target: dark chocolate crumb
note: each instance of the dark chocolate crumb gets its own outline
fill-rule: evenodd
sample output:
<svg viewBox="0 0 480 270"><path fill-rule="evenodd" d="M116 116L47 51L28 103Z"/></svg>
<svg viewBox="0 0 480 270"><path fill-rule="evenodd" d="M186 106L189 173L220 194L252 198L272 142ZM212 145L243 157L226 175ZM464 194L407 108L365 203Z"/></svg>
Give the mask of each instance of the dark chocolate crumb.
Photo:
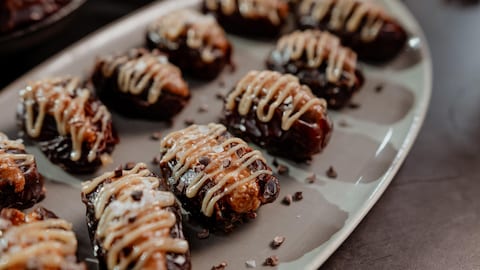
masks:
<svg viewBox="0 0 480 270"><path fill-rule="evenodd" d="M229 68L230 66L229 70L232 74L233 73L236 71L236 65L234 63L230 63Z"/></svg>
<svg viewBox="0 0 480 270"><path fill-rule="evenodd" d="M349 125L347 121L343 119L340 119L338 123L340 127L348 127Z"/></svg>
<svg viewBox="0 0 480 270"><path fill-rule="evenodd" d="M277 170L278 174L283 175L288 174L289 170L290 169L286 166L282 164L280 164L277 166Z"/></svg>
<svg viewBox="0 0 480 270"><path fill-rule="evenodd" d="M207 166L211 161L211 159L207 156L201 156L198 160L199 163L205 166Z"/></svg>
<svg viewBox="0 0 480 270"><path fill-rule="evenodd" d="M198 173L199 172L203 171L205 169L205 165L201 164L199 164L194 167L194 171Z"/></svg>
<svg viewBox="0 0 480 270"><path fill-rule="evenodd" d="M272 162L272 165L275 167L277 167L279 164L276 158L274 158Z"/></svg>
<svg viewBox="0 0 480 270"><path fill-rule="evenodd" d="M135 222L137 217L135 216L130 217L128 218L128 222L131 223Z"/></svg>
<svg viewBox="0 0 480 270"><path fill-rule="evenodd" d="M136 165L136 163L134 162L127 162L124 167L126 169L124 170L129 170L133 169Z"/></svg>
<svg viewBox="0 0 480 270"><path fill-rule="evenodd" d="M185 187L185 182L183 181L178 181L178 185L177 183L176 188L179 192L183 192Z"/></svg>
<svg viewBox="0 0 480 270"><path fill-rule="evenodd" d="M275 249L281 246L285 240L285 237L283 236L275 236L270 245L273 249Z"/></svg>
<svg viewBox="0 0 480 270"><path fill-rule="evenodd" d="M136 190L132 192L131 195L132 199L135 201L140 201L143 195L143 191L141 190Z"/></svg>
<svg viewBox="0 0 480 270"><path fill-rule="evenodd" d="M231 161L228 157L227 159L224 159L222 163L223 167L223 168L227 168L230 167L231 163Z"/></svg>
<svg viewBox="0 0 480 270"><path fill-rule="evenodd" d="M114 177L117 178L121 177L123 174L123 170L121 165L117 167L114 172Z"/></svg>
<svg viewBox="0 0 480 270"><path fill-rule="evenodd" d="M208 229L203 229L203 230L197 233L197 238L200 239L205 239L209 237L209 233L210 234Z"/></svg>
<svg viewBox="0 0 480 270"><path fill-rule="evenodd" d="M198 109L198 111L199 113L208 112L208 105L206 104L202 104Z"/></svg>
<svg viewBox="0 0 480 270"><path fill-rule="evenodd" d="M215 97L219 100L224 100L225 97L224 94L220 93L216 93Z"/></svg>
<svg viewBox="0 0 480 270"><path fill-rule="evenodd" d="M160 164L161 158L161 157L162 156L158 155L156 156L152 159L152 163L153 165L157 165Z"/></svg>
<svg viewBox="0 0 480 270"><path fill-rule="evenodd" d="M273 255L265 259L264 265L267 266L277 266L279 262L279 261L278 257L275 255Z"/></svg>
<svg viewBox="0 0 480 270"><path fill-rule="evenodd" d="M248 214L247 212L247 217L250 219L255 219L257 217L257 213L255 212L249 212Z"/></svg>
<svg viewBox="0 0 480 270"><path fill-rule="evenodd" d="M293 201L299 201L303 199L303 193L299 191L297 192L295 192L293 196Z"/></svg>
<svg viewBox="0 0 480 270"><path fill-rule="evenodd" d="M382 91L384 87L384 85L382 84L380 84L375 87L375 92L378 93L382 92Z"/></svg>
<svg viewBox="0 0 480 270"><path fill-rule="evenodd" d="M316 175L315 173L311 173L310 175L306 177L307 184L308 183L310 183L311 184L315 182L316 180Z"/></svg>
<svg viewBox="0 0 480 270"><path fill-rule="evenodd" d="M184 122L185 125L188 126L193 125L195 123L193 119L185 119Z"/></svg>
<svg viewBox="0 0 480 270"><path fill-rule="evenodd" d="M237 150L236 153L239 158L241 158L245 153L245 149L243 148L241 148Z"/></svg>
<svg viewBox="0 0 480 270"><path fill-rule="evenodd" d="M273 180L273 178L269 178L271 179L266 181L268 182L266 182L263 194L263 197L266 199L272 198L276 198L278 193L278 189L276 181ZM265 181L264 179L263 181Z"/></svg>
<svg viewBox="0 0 480 270"><path fill-rule="evenodd" d="M212 266L211 270L222 270L226 269L227 265L228 265L227 262L224 261L219 264L214 266Z"/></svg>
<svg viewBox="0 0 480 270"><path fill-rule="evenodd" d="M292 202L292 196L289 194L288 194L283 198L282 203L285 205L290 205Z"/></svg>
<svg viewBox="0 0 480 270"><path fill-rule="evenodd" d="M351 103L348 104L348 107L351 109L358 109L360 106L360 104L351 102Z"/></svg>
<svg viewBox="0 0 480 270"><path fill-rule="evenodd" d="M122 250L123 255L127 257L128 256L130 255L133 250L133 248L131 247L124 247Z"/></svg>
<svg viewBox="0 0 480 270"><path fill-rule="evenodd" d="M152 133L150 137L151 139L152 140L157 141L161 139L162 135L160 132L155 132L153 133Z"/></svg>
<svg viewBox="0 0 480 270"><path fill-rule="evenodd" d="M334 179L337 178L338 175L336 171L333 167L334 166L330 166L326 172L327 177Z"/></svg>

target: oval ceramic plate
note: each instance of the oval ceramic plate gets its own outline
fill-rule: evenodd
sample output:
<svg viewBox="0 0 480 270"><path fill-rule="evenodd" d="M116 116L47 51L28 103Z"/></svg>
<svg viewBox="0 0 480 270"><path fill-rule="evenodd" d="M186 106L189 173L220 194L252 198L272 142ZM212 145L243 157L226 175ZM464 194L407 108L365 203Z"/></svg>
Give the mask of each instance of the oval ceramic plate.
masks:
<svg viewBox="0 0 480 270"><path fill-rule="evenodd" d="M193 225L186 225L186 232L190 242L194 269L209 269L213 265L225 260L231 269L245 269L245 261L254 261L260 269L265 258L276 254L280 260L279 269L314 269L322 264L348 236L378 199L391 181L408 153L420 128L427 110L431 89L431 60L423 33L412 16L399 1L384 0L380 1L410 32L409 48L388 65L380 66L361 65L366 77L366 83L353 100L358 105L339 112L331 112L335 127L331 142L323 153L316 155L311 164L298 164L279 158L279 162L289 167L289 175L280 175L281 195L277 201L260 209L257 219L245 224L229 235L211 235L207 240L199 240L194 236L200 228ZM150 139L151 134L158 131L163 134L183 128L187 119L199 123L216 122L221 113L222 101L215 97L219 94L226 94L241 76L250 70L264 68L264 59L274 46L274 42L258 41L235 36L229 36L235 47L234 60L236 64L236 71L226 70L213 82L200 82L187 78L191 88L193 97L189 104L175 119L173 125L124 118L114 114L114 123L122 140L113 153L114 163L100 170L97 174L113 169L119 164L131 161L151 163L152 158L159 152L159 142ZM198 0L156 2L132 15L104 29L61 53L32 71L5 89L0 96L1 130L16 138L15 109L19 90L29 81L48 76L70 74L88 76L97 56L142 45L147 24L159 16L179 8L199 8ZM49 179L47 198L42 204L73 223L79 238L80 256L95 265L85 224L85 209L80 200L80 182L94 176L74 176L66 173L48 161L35 146L29 146L29 151L36 154L41 172ZM280 203L284 195L302 191L304 199L289 206ZM276 235L286 236L286 242L279 248L273 251L268 245ZM328 178L325 173L331 165L339 173L336 179ZM316 182L310 183L305 179L316 174ZM207 112L200 112L199 108L208 106ZM266 154L269 163L274 158Z"/></svg>

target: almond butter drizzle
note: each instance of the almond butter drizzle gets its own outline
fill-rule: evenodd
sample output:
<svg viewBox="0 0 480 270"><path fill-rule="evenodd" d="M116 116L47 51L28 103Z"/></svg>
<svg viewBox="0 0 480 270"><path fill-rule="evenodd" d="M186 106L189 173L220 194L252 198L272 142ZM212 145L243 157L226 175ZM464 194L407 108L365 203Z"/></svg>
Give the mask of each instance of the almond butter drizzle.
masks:
<svg viewBox="0 0 480 270"><path fill-rule="evenodd" d="M23 191L25 186L25 177L23 173L20 168L22 166L29 166L34 163L34 159L33 155L28 154L24 153L10 153L6 151L16 149L20 150L24 150L25 148L21 141L22 140L9 140L5 134L0 132L0 177L10 182L14 185L14 191L19 192Z"/></svg>
<svg viewBox="0 0 480 270"><path fill-rule="evenodd" d="M261 175L271 175L272 171L264 169L252 172L248 167L256 161L266 162L262 155L259 151L255 150L246 153L240 157L237 156L237 151L247 148L250 149L248 145L241 139L234 137L229 138L219 144L218 137L225 133L226 129L223 125L211 123L207 125L193 125L185 129L171 133L161 141L161 151L162 155L161 163L165 163L175 159L177 162L172 169L172 177L176 184L183 175L197 163L200 157L208 155L211 161L206 167L187 183L186 196L191 199L196 196L207 181L214 181L214 186L210 188L203 198L202 203L201 212L208 217L212 216L215 204L223 197L233 192L238 188L245 186L254 181ZM222 161L226 159L231 159L231 163L228 168L222 167ZM253 211L260 206L260 202L254 203L254 207Z"/></svg>
<svg viewBox="0 0 480 270"><path fill-rule="evenodd" d="M79 79L75 77L58 77L37 81L30 84L20 92L21 100L24 104L26 109L25 124L27 134L31 137L35 138L39 137L43 126L46 115L52 115L55 120L58 133L62 136L71 136L72 150L70 157L72 161L77 161L81 158L82 152L82 145L84 141L94 142L87 156L89 162L94 161L97 157L99 148L110 120L111 116L106 107L102 105L98 107L93 117L87 117L85 114L85 105L91 94L90 90L84 88L80 88ZM100 121L101 125L101 130L97 131L96 124ZM35 117L35 109L38 116Z"/></svg>
<svg viewBox="0 0 480 270"><path fill-rule="evenodd" d="M118 87L122 92L134 95L139 95L148 90L148 96L147 100L149 104L153 104L157 102L165 86L170 83L174 84L178 81L182 79L181 71L175 66L169 63L166 56L152 54L147 52L137 58L131 59L127 56L115 57L111 56L103 58L102 72L105 77L111 77L118 68ZM179 88L173 87L169 90L174 94L185 96L190 94L186 91L180 91L187 88Z"/></svg>
<svg viewBox="0 0 480 270"><path fill-rule="evenodd" d="M265 122L269 122L273 117L275 110L280 107L283 107L281 128L284 130L289 130L293 123L309 110L319 105L322 111L326 111L327 106L326 101L315 97L307 86L300 84L298 78L292 75L288 74L283 75L277 72L271 71L251 71L238 82L235 88L227 97L225 107L228 110L232 110L237 109L240 115L246 116L255 104L256 106L256 113L258 120ZM241 101L235 101L239 97Z"/></svg>
<svg viewBox="0 0 480 270"><path fill-rule="evenodd" d="M85 195L94 191L103 183L94 200L95 214L98 224L95 236L102 244L102 248L106 250L106 262L108 269L123 270L134 264L133 269L143 269L153 260L162 262L166 265L165 252L185 253L189 250L187 240L171 238L170 230L176 223L175 214L165 208L174 205L175 199L172 193L158 190L159 184L159 178L150 176L151 174L144 163L139 163L130 170L124 170L121 177L115 178L115 172L106 173L90 181L84 183L82 190ZM132 199L132 192L142 191L141 199L137 200ZM123 256L123 251L128 248L133 248L130 254Z"/></svg>
<svg viewBox="0 0 480 270"><path fill-rule="evenodd" d="M303 15L311 14L316 20L321 21L330 13L329 29L338 30L344 29L350 32L354 32L358 30L362 24L362 22L365 18L365 22L361 30L361 40L368 42L374 40L378 35L384 23L385 12L380 7L368 0L303 0L300 5L300 14Z"/></svg>
<svg viewBox="0 0 480 270"><path fill-rule="evenodd" d="M192 10L185 9L170 13L160 18L149 26L149 31L156 32L159 36L172 41L176 40L179 36L186 32L186 42L188 47L195 49L201 48L201 54L202 60L209 63L215 61L214 46L214 40L220 36L224 36L225 34L222 28L217 23L214 17L210 15L204 15Z"/></svg>
<svg viewBox="0 0 480 270"><path fill-rule="evenodd" d="M243 17L248 18L268 17L271 23L278 26L281 22L279 11L279 7L280 1L278 0L206 0L206 7L210 10L215 11L221 8L221 12L226 15L231 15L235 12L236 8Z"/></svg>
<svg viewBox="0 0 480 270"><path fill-rule="evenodd" d="M355 83L355 72L357 55L351 49L341 46L340 39L329 33L316 30L306 30L304 31L296 31L288 35L283 36L277 43L277 50L292 60L297 60L301 58L304 53L306 54L308 67L317 68L321 66L324 61L328 61L326 72L328 81L335 83L341 78L342 74L347 77L350 86Z"/></svg>
<svg viewBox="0 0 480 270"><path fill-rule="evenodd" d="M42 266L48 269L74 269L78 268L83 269L83 267L76 267L75 256L77 245L77 241L73 232L71 224L61 219L48 219L46 220L34 221L25 223L15 226L12 225L4 231L0 232L0 270L29 268L29 266ZM44 269L40 267L37 269Z"/></svg>

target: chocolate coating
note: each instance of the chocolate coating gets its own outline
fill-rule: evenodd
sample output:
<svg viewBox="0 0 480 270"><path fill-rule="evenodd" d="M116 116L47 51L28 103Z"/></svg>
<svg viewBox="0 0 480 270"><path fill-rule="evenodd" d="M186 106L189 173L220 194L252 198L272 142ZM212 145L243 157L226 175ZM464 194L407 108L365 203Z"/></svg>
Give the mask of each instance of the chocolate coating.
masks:
<svg viewBox="0 0 480 270"><path fill-rule="evenodd" d="M335 0L326 13L321 19L317 19L314 14L314 8L309 8L308 11L302 11L301 4L311 0L302 0L300 6L297 10L297 23L300 29L308 29L313 28L328 31L340 37L343 45L350 47L357 53L360 59L372 62L385 62L390 60L400 53L405 46L408 36L406 31L398 22L383 11L376 16L376 20L383 22L377 34L372 40L365 40L362 36L362 30L367 23L367 18L363 17L359 23L359 27L354 31L347 30L346 22L339 27L332 27L331 21L333 8L338 4L339 0ZM368 8L382 9L382 8L372 3ZM310 2L317 3L324 2L329 0L314 0ZM354 9L360 5L356 0L346 0L352 2L357 2ZM346 18L350 18L351 12Z"/></svg>
<svg viewBox="0 0 480 270"><path fill-rule="evenodd" d="M286 23L290 8L287 1L279 0L256 1L248 8L243 8L246 10L251 10L241 14L239 6L242 5L250 5L243 0L239 0L227 1L233 5L232 12L224 12L221 6L228 2L224 0L204 0L202 8L203 8L204 12L214 14L220 24L229 32L241 35L260 37L273 37L278 35ZM273 20L270 18L268 12L274 12L277 19ZM218 8L212 8L213 2ZM247 15L250 11L251 13Z"/></svg>
<svg viewBox="0 0 480 270"><path fill-rule="evenodd" d="M107 177L103 180L94 188L92 192L82 192L82 200L86 206L87 225L91 240L94 247L95 254L99 261L99 265L101 269L108 269L107 264L107 258L109 250L104 247L103 243L104 239L100 239L97 235L99 221L96 217L96 206L100 192L111 183L115 181L121 181L122 176L134 168L124 168L121 174L119 170L114 172L111 177ZM186 254L170 252L165 253L166 262L159 259L158 264L166 263L162 267L169 270L187 270L191 269L190 254L188 250ZM174 203L173 205L166 208L167 211L174 214L176 222L170 229L169 236L174 239L185 239L182 226L182 217L180 208L178 204ZM158 177L159 186L154 190L164 191L168 190L165 181ZM150 191L146 189L144 190L139 190L137 202L140 201L143 194ZM115 202L119 198L112 197L105 207ZM151 172L143 177L150 177L157 178L154 173ZM159 269L151 266L143 266L143 269ZM138 262L134 259L129 266L133 267ZM156 222L161 224L162 220L148 221L152 224ZM128 254L134 246L128 250L121 251ZM140 212L141 208L131 210ZM135 232L130 231L124 236ZM143 165L140 166L144 169Z"/></svg>
<svg viewBox="0 0 480 270"><path fill-rule="evenodd" d="M322 101L307 110L297 119L292 122L291 126L287 129L284 128L284 114L291 109L290 105L283 103L288 99L294 99L295 93L288 94L294 98L286 96L285 100L278 107L274 108L271 118L266 121L260 120L258 116L258 108L260 99L265 97L268 92L272 91L273 85L285 76L292 76L269 71L260 72L252 71L242 80L246 84L243 86L237 85L229 94L225 103L222 122L226 125L233 134L258 145L264 148L273 155L281 156L298 161L303 161L309 159L315 154L320 152L328 144L333 127L332 123L327 115L326 108L326 104L322 105ZM262 84L266 92L261 92L254 97L250 107L246 114L240 113L240 106L243 96L234 96L231 109L229 106L229 100L237 87L255 89L254 80L249 78L258 78L264 76L271 76L269 82ZM287 84L293 84L297 94L304 100L297 104L307 104L311 99L315 98L309 90L305 90L306 86L302 86L292 77ZM268 105L263 111L268 111L272 109ZM286 89L287 85L283 84L279 89ZM271 99L270 104L274 103ZM296 111L300 111L299 107Z"/></svg>
<svg viewBox="0 0 480 270"><path fill-rule="evenodd" d="M169 61L176 65L183 71L194 77L201 79L208 80L212 79L218 76L225 66L231 64L231 60L233 49L231 44L226 37L224 31L211 15L205 15L189 10L181 10L166 15L158 19L149 26L146 37L147 45L150 49L157 49L168 55Z"/></svg>
<svg viewBox="0 0 480 270"><path fill-rule="evenodd" d="M281 73L287 73L295 75L299 80L301 84L308 85L314 94L318 97L323 98L327 101L329 109L340 109L347 105L354 93L358 91L362 85L364 80L362 72L356 68L356 55L348 49L335 44L331 44L323 48L322 52L323 56L319 56L324 59L321 64L317 66L311 65L311 60L308 55L308 48L302 49L301 55L294 59L292 56L292 52L288 46L282 47L279 42L274 50L271 51L266 61L266 67L271 70L277 71ZM350 53L349 57L353 59L346 59L353 63L348 66L349 62L342 63L343 68L338 71L342 74L335 80L330 79L327 70L336 63L330 63L330 59L340 57L338 51L345 50ZM297 32L281 37L287 39L293 39L298 38L294 34L305 36L313 40L317 50L320 45L320 40L322 35L331 36L327 33L318 31L307 31L301 32ZM310 45L304 44L307 48Z"/></svg>
<svg viewBox="0 0 480 270"><path fill-rule="evenodd" d="M92 75L91 80L99 97L108 107L125 116L135 118L141 118L153 120L168 120L181 111L188 101L190 97L188 86L181 76L181 72L174 66L169 63L164 54L157 51L149 52L143 49L133 49L125 54L107 56L99 58L96 64ZM122 69L125 69L125 74L128 74L127 68L137 65L146 65L147 61L154 61L149 63L151 70L155 68L159 71L152 75L145 84L140 85L142 82L135 81L133 73L129 79L130 81L127 86L122 86L119 82L119 78ZM152 90L157 80L161 85L158 98L153 102L149 102L149 94ZM136 77L140 79L144 76L147 78L147 69L138 71L141 76ZM132 84L136 84L140 91L139 93L134 93L130 87ZM110 65L115 66L110 74L105 71Z"/></svg>
<svg viewBox="0 0 480 270"><path fill-rule="evenodd" d="M91 91L80 86L76 78L65 77L61 78L52 78L35 82L21 91L21 96L29 91L45 90L45 94L54 88L61 97L66 99L65 104L77 109L73 110L62 109L61 113L74 113L61 118L55 118L55 104L60 104L53 102L59 97L50 99L45 105L40 106L39 100L42 96L39 91L29 97L23 96L18 104L17 113L17 120L19 128L24 131L27 138L37 142L39 147L49 160L71 173L92 173L104 164L101 156L109 156L113 151L114 147L119 141L117 134L113 129L111 117L100 100L94 96ZM31 135L33 128L28 125L29 119L33 122L40 122L40 128L36 136ZM88 98L84 100L83 105L74 105L84 93L88 93ZM74 129L78 132L79 138L73 138L71 134ZM62 125L68 131L62 135L60 131ZM74 142L79 142L79 148L75 150ZM77 151L78 159L74 160L72 156ZM46 113L40 114L41 108ZM102 119L95 119L99 114ZM30 114L28 106L32 106ZM82 132L82 126L87 128ZM39 118L42 114L44 118Z"/></svg>
<svg viewBox="0 0 480 270"><path fill-rule="evenodd" d="M193 161L189 164L183 164L187 169L176 179L176 169L181 161L180 155L175 155L170 160L171 153L175 152L175 148L191 148L180 138L174 140L180 143L171 146L167 141L161 144L166 147L161 150L163 157L160 163L161 176L167 181L170 189L182 203L182 206L207 227L214 231L230 232L237 226L256 216L256 211L261 205L273 202L278 196L280 189L278 179L272 175L271 170L260 155L252 149L244 142L240 142L228 132L223 126L216 124L211 124L207 126L192 126L180 132L187 138L192 138L196 136L194 132L199 129L211 130L218 128L219 132L202 139L195 143L197 151L187 158ZM205 209L205 205L213 203L209 199L211 195L211 190L217 190L212 195L221 197L213 204L211 215L208 215L209 211ZM193 186L192 180L201 178L205 180L194 194L190 193ZM229 187L253 175L252 180L234 188ZM204 162L205 157L211 156L208 163ZM198 152L202 152L202 156L197 158ZM227 183L222 182L229 176ZM230 154L231 149L238 149ZM241 168L241 172L235 173Z"/></svg>
<svg viewBox="0 0 480 270"><path fill-rule="evenodd" d="M41 207L36 207L31 213L25 214L18 210L13 208L4 208L0 213L0 233L2 242L1 255L1 265L2 269L30 269L39 270L43 269L56 270L86 270L86 266L83 262L79 263L75 254L77 251L77 240L73 231L70 223L57 217L53 212Z"/></svg>
<svg viewBox="0 0 480 270"><path fill-rule="evenodd" d="M26 153L22 143L10 141L0 132L0 209L9 207L21 209L26 209L41 201L45 197L44 178L39 174L34 157ZM23 156L32 159L32 162L27 162L26 158L16 159L15 156Z"/></svg>

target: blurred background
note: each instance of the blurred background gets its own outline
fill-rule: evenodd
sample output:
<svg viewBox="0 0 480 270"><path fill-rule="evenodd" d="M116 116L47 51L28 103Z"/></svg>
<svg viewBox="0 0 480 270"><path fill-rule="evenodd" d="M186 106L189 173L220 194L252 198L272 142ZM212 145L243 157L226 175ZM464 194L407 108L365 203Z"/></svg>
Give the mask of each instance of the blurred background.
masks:
<svg viewBox="0 0 480 270"><path fill-rule="evenodd" d="M54 31L54 33L48 33L49 37L38 45L30 46L27 45L27 49L17 50L13 49L13 52L1 53L2 49L1 46L10 46L10 44L4 44L0 43L0 80L0 89L3 88L15 79L58 52L92 32L109 23L149 3L154 2L151 0L88 0L81 6L59 22L59 28L47 31ZM48 26L44 28L52 28L55 26ZM17 44L12 45L17 47Z"/></svg>

